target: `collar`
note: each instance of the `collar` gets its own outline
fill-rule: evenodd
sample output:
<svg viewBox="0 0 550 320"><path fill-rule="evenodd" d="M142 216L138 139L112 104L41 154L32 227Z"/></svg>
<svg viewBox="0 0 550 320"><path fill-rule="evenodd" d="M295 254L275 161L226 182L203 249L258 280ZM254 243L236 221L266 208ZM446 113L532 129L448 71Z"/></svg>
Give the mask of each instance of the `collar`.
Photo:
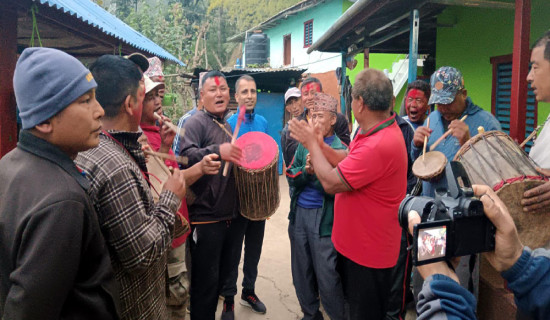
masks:
<svg viewBox="0 0 550 320"><path fill-rule="evenodd" d="M480 107L474 104L470 97L467 97L466 102L466 108L462 116L467 114L470 115L474 114L482 110Z"/></svg>
<svg viewBox="0 0 550 320"><path fill-rule="evenodd" d="M246 120L253 121L255 117L255 113L254 109L250 111L247 110L245 114L245 116Z"/></svg>
<svg viewBox="0 0 550 320"><path fill-rule="evenodd" d="M20 132L19 141L16 146L23 150L39 157L50 161L61 168L77 181L77 182L86 192L90 187L90 182L85 177L85 173L80 170L69 156L63 152L56 146L47 141L37 137L28 130L23 130Z"/></svg>
<svg viewBox="0 0 550 320"><path fill-rule="evenodd" d="M203 108L202 111L203 112L210 117L217 120L217 121L221 123L225 123L225 119L228 113L231 112L227 108L222 117L215 115L206 110L206 108Z"/></svg>
<svg viewBox="0 0 550 320"><path fill-rule="evenodd" d="M396 114L392 112L392 114L386 119L380 122L371 128L369 131L365 132L365 130L361 129L360 134L365 136L366 137L370 136L388 127L394 123L396 122Z"/></svg>
<svg viewBox="0 0 550 320"><path fill-rule="evenodd" d="M113 143L118 145L118 143L124 148L138 165L143 172L147 171L145 156L141 148L141 144L138 142L138 138L144 133L142 132L133 132L108 130L107 132L110 136L104 134L103 132L100 134L104 139L109 140ZM113 137L116 141L112 141Z"/></svg>
<svg viewBox="0 0 550 320"><path fill-rule="evenodd" d="M160 133L160 128L157 126L156 125L140 124L141 129L144 131L159 133Z"/></svg>

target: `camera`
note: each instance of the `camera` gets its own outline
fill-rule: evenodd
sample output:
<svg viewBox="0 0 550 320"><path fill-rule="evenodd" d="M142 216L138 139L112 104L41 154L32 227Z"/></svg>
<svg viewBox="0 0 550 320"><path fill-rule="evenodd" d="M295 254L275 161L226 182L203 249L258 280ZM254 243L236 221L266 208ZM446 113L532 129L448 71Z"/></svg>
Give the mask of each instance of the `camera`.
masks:
<svg viewBox="0 0 550 320"><path fill-rule="evenodd" d="M401 202L398 213L399 224L408 231L408 213L412 210L417 211L421 217L421 223L415 226L413 232L412 256L414 265L421 265L456 257L484 252L493 251L495 247L495 228L485 215L482 202L474 196L473 190L467 174L461 163L456 161L447 162L443 175L435 184L435 198L420 196L408 196Z"/></svg>

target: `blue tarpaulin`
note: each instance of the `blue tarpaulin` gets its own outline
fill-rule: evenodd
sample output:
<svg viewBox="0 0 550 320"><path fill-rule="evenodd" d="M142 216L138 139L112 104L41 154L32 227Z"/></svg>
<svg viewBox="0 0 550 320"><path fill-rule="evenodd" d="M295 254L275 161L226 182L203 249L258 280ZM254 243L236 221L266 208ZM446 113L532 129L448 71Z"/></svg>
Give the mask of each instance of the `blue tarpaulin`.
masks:
<svg viewBox="0 0 550 320"><path fill-rule="evenodd" d="M111 14L101 7L89 0L35 0L43 4L62 11L66 14L73 16L86 23L98 29L106 34L122 41L134 47L143 51L148 52L160 58L170 60L184 66L184 63L164 49Z"/></svg>

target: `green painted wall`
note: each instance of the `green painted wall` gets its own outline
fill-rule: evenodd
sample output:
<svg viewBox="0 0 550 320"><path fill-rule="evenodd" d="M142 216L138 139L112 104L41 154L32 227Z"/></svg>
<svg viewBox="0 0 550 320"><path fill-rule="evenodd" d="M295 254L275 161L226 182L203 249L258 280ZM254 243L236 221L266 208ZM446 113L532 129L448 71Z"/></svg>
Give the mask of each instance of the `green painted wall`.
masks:
<svg viewBox="0 0 550 320"><path fill-rule="evenodd" d="M481 107L489 111L491 107L492 73L492 66L489 61L490 57L502 55L511 54L513 49L514 10L483 9L462 7L448 7L438 17L438 24L454 25L454 27L439 27L437 31L436 67L448 65L458 68L463 74L468 95ZM531 38L531 44L545 31L550 27L548 20L550 13L550 5L547 0L532 0ZM538 123L544 122L550 111L550 103L538 103Z"/></svg>
<svg viewBox="0 0 550 320"><path fill-rule="evenodd" d="M291 58L293 66L308 68L307 72L311 73L324 72L335 69L341 66L341 55L338 53L331 53L315 51L308 55L307 48L304 48L304 22L313 19L313 42L317 41L341 15L342 11L342 0L331 0L307 10L298 13L283 20L277 26L263 31L270 37L270 65L273 67L279 67L283 66L283 36L291 34Z"/></svg>

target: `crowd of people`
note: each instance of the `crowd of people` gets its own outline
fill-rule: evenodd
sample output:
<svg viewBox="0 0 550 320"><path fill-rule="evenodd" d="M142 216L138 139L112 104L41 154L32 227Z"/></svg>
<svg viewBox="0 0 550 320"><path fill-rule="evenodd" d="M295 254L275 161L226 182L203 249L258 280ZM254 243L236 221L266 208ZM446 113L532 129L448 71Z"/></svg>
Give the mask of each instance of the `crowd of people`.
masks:
<svg viewBox="0 0 550 320"><path fill-rule="evenodd" d="M223 298L222 320L233 320L238 273L244 243L243 275L240 304L264 315L268 308L255 292L266 221L253 221L241 215L235 175L222 173L222 167L239 165L244 151L231 142L231 133L239 126L239 137L249 132L268 132L268 120L255 112L258 91L253 77L245 74L235 82L235 101L246 109L241 126L238 114L229 115L230 89L226 76L217 70L201 74L194 108L180 119L176 128L163 114L161 103L165 88L160 60L135 54L129 56L103 55L88 67L63 51L47 48L24 49L15 68L14 88L23 128L16 148L0 160L0 280L0 319L184 319L189 311L191 319L214 319L219 298ZM338 100L323 92L322 82L310 76L297 88L289 88L284 96L285 108L292 117L281 133L281 146L290 195L288 235L290 240L292 281L305 319L385 319L404 319L411 280L410 244L412 228L421 221L417 212L409 211L409 231L399 227L397 212L404 197L421 189L424 196L434 196L433 182L419 182L410 169L427 141L428 148L450 129L451 135L436 147L449 161L479 129L501 130L499 122L468 97L462 73L454 67L440 67L428 82L417 80L408 85L405 97L406 118L395 114L392 83L383 72L372 69L362 70L354 80L351 108L359 127L352 135L346 116L338 112ZM514 293L519 311L537 320L550 316L550 250L523 247L507 207L488 186L473 186L487 216L496 227L496 251L487 254L488 261L500 272ZM417 266L418 285L415 294L419 319L446 318L475 319L476 293L465 290L470 262L463 260ZM542 36L533 47L528 78L538 101L550 102L550 32ZM550 176L550 153L544 145L550 138L550 129L545 126L530 153L543 175ZM550 181L524 193L522 203L526 212L550 205ZM161 187L155 187L149 165L151 154L165 154L165 166L173 168ZM427 232L422 239L430 248L428 255L445 245ZM187 164L177 160L185 156Z"/></svg>

